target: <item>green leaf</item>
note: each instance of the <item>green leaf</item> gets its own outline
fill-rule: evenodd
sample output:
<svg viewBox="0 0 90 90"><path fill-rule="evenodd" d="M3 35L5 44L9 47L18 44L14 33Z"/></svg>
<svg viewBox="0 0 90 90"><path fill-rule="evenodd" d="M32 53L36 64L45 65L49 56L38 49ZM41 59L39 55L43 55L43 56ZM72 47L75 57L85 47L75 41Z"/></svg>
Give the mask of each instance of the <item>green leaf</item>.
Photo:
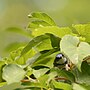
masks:
<svg viewBox="0 0 90 90"><path fill-rule="evenodd" d="M49 84L51 80L56 79L54 78L58 75L55 68L51 68L50 71L51 72L47 75L49 76L48 82Z"/></svg>
<svg viewBox="0 0 90 90"><path fill-rule="evenodd" d="M61 48L59 47L61 38L58 37L52 34L48 34L50 35L51 44L53 48Z"/></svg>
<svg viewBox="0 0 90 90"><path fill-rule="evenodd" d="M5 85L2 87L0 87L0 90L20 90L18 89L17 88L24 88L24 85L23 87L19 81L19 83L15 82L17 83L8 84L10 85ZM19 89L21 90L23 89Z"/></svg>
<svg viewBox="0 0 90 90"><path fill-rule="evenodd" d="M16 57L19 57L21 53L21 51L22 51L24 47L22 47L18 48L18 49L11 52L10 53L10 57L13 61L16 60Z"/></svg>
<svg viewBox="0 0 90 90"><path fill-rule="evenodd" d="M31 66L27 66L26 70L27 68L27 73L25 74L29 77L32 73L33 75L33 68L32 70Z"/></svg>
<svg viewBox="0 0 90 90"><path fill-rule="evenodd" d="M76 78L76 82L80 84L89 85L90 85L90 66L87 62L83 62L81 66L81 71L83 72L80 72L77 68L73 69L73 74L74 74Z"/></svg>
<svg viewBox="0 0 90 90"><path fill-rule="evenodd" d="M4 61L0 61L0 84L2 81L2 69L5 64L5 62Z"/></svg>
<svg viewBox="0 0 90 90"><path fill-rule="evenodd" d="M20 55L18 57L15 58L15 61L17 64L24 65L27 64L28 59L32 58L37 53L34 49L29 50L26 54L21 57L20 57ZM20 54L22 54L20 53Z"/></svg>
<svg viewBox="0 0 90 90"><path fill-rule="evenodd" d="M41 55L41 53L36 53L33 57L28 59L26 63L28 65L32 65Z"/></svg>
<svg viewBox="0 0 90 90"><path fill-rule="evenodd" d="M83 74L86 74L90 75L90 66L85 60L83 63L82 61L81 69Z"/></svg>
<svg viewBox="0 0 90 90"><path fill-rule="evenodd" d="M32 67L39 66L45 66L51 68L53 67L53 63L55 59L55 57L58 52L58 50L56 49L51 49L51 50L42 54L41 55L41 56L37 58L37 59L32 65Z"/></svg>
<svg viewBox="0 0 90 90"><path fill-rule="evenodd" d="M18 48L18 49L11 52L10 53L9 59L10 59L16 63L21 65L25 65L29 58L31 58L38 52L32 48L32 49L27 52L27 54L26 54L21 57L20 58L21 54L21 53L24 47L22 47Z"/></svg>
<svg viewBox="0 0 90 90"><path fill-rule="evenodd" d="M52 47L51 42L49 37L48 39L46 39L40 42L41 43L36 46L36 47L38 50L39 51L47 50L52 49Z"/></svg>
<svg viewBox="0 0 90 90"><path fill-rule="evenodd" d="M46 74L45 74L38 78L39 81L41 86L44 87L48 88L46 87L48 87L47 84L49 76ZM46 90L47 90L47 89L46 88Z"/></svg>
<svg viewBox="0 0 90 90"><path fill-rule="evenodd" d="M61 41L60 46L62 52L65 53L66 57L67 55L68 57L72 63L76 65L80 71L81 64L83 60L86 56L90 55L90 45L88 43L84 42L80 42L78 37L73 36L69 35L67 35L63 37Z"/></svg>
<svg viewBox="0 0 90 90"><path fill-rule="evenodd" d="M28 44L28 45L22 50L21 55L27 54L26 53L35 46L41 43L43 40L48 39L48 36L46 35L41 35L39 36L38 36L32 39Z"/></svg>
<svg viewBox="0 0 90 90"><path fill-rule="evenodd" d="M56 70L58 74L58 76L63 77L67 78L65 79L72 81L70 82L75 82L75 76L73 75L74 74L69 71L57 69Z"/></svg>
<svg viewBox="0 0 90 90"><path fill-rule="evenodd" d="M58 49L44 50L44 51L42 51L41 52L34 55L32 58L28 59L27 64L31 65L32 67L35 67L35 66L46 66L46 67L53 67L53 62L57 52L58 53L59 50ZM53 53L55 53L55 55ZM56 52L56 53L55 52Z"/></svg>
<svg viewBox="0 0 90 90"><path fill-rule="evenodd" d="M57 49L61 48L59 46L60 42L60 38L55 36L51 34L45 34L49 36L49 38L44 40L41 42L39 42L41 43L37 45L36 48L40 51L49 50L55 48L59 48Z"/></svg>
<svg viewBox="0 0 90 90"><path fill-rule="evenodd" d="M1 82L0 84L0 88L1 87L7 84L6 82Z"/></svg>
<svg viewBox="0 0 90 90"><path fill-rule="evenodd" d="M33 73L36 78L38 78L46 73L49 69L47 68L42 68L44 69L34 70L33 69Z"/></svg>
<svg viewBox="0 0 90 90"><path fill-rule="evenodd" d="M53 54L57 52L58 54L59 52L58 53L59 49L57 48L54 49L46 50L40 52L41 54L41 56L37 59L42 59L48 57L48 56Z"/></svg>
<svg viewBox="0 0 90 90"><path fill-rule="evenodd" d="M84 86L74 83L73 84L73 90L89 90L84 87Z"/></svg>
<svg viewBox="0 0 90 90"><path fill-rule="evenodd" d="M30 28L34 29L46 26L51 26L51 25L44 21L34 20L36 21L31 21L33 22L29 23L28 28Z"/></svg>
<svg viewBox="0 0 90 90"><path fill-rule="evenodd" d="M73 25L73 26L79 34L80 36L85 37L87 43L88 41L90 44L90 24L79 24L77 25Z"/></svg>
<svg viewBox="0 0 90 90"><path fill-rule="evenodd" d="M53 22L52 18L50 18L47 14L40 12L35 12L27 16L30 18L34 18L44 21L49 24L55 26L56 25L54 21Z"/></svg>
<svg viewBox="0 0 90 90"><path fill-rule="evenodd" d="M6 65L3 69L3 71L2 75L3 79L7 81L8 84L16 82L20 82L20 80L22 80L24 78L25 72L20 66L13 64L8 64L10 65Z"/></svg>
<svg viewBox="0 0 90 90"><path fill-rule="evenodd" d="M67 34L72 34L72 32L70 28L66 27L58 28L60 27L54 26L48 26L44 27L38 28L34 30L32 30L32 34L33 36L37 36L47 33L49 33L61 38L62 37Z"/></svg>
<svg viewBox="0 0 90 90"><path fill-rule="evenodd" d="M41 88L40 90L43 88L46 90L47 90L47 86L46 82L48 79L48 75L44 75L38 78L38 79L33 82L26 82L21 84L25 86L31 87L38 88L36 87ZM37 90L37 89L36 88L36 90Z"/></svg>
<svg viewBox="0 0 90 90"><path fill-rule="evenodd" d="M39 66L45 66L51 68L53 67L53 63L54 59L51 55L51 57L49 56L50 57L46 57L42 59L38 60L32 64L32 67Z"/></svg>
<svg viewBox="0 0 90 90"><path fill-rule="evenodd" d="M52 82L55 88L65 90L72 90L72 86L66 83L60 82L56 82L54 79Z"/></svg>

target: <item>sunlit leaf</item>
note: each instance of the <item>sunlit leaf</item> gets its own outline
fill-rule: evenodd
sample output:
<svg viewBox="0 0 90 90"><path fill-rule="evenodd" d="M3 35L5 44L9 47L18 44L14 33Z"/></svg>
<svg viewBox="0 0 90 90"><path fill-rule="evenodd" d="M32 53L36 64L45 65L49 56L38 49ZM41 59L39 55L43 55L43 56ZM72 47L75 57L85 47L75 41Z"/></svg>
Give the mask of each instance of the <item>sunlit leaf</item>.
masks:
<svg viewBox="0 0 90 90"><path fill-rule="evenodd" d="M47 57L36 61L32 66L32 67L39 66L45 66L51 68L53 67L53 63L54 59L53 57Z"/></svg>
<svg viewBox="0 0 90 90"><path fill-rule="evenodd" d="M46 35L40 35L40 36L33 38L23 50L21 53L21 55L24 55L25 54L31 49L38 44L40 44L43 40L48 39L48 36Z"/></svg>
<svg viewBox="0 0 90 90"><path fill-rule="evenodd" d="M22 80L24 78L25 72L20 66L13 64L8 64L10 65L6 65L3 69L3 71L2 75L3 79L7 81L8 84L16 82L20 82L20 80Z"/></svg>
<svg viewBox="0 0 90 90"><path fill-rule="evenodd" d="M26 62L27 65L32 65L41 55L41 53L36 53L33 57L28 59Z"/></svg>
<svg viewBox="0 0 90 90"><path fill-rule="evenodd" d="M53 22L52 18L50 18L47 14L40 12L33 12L35 13L31 13L31 14L27 16L30 18L34 18L45 21L47 23L54 26L56 25L54 21Z"/></svg>
<svg viewBox="0 0 90 90"><path fill-rule="evenodd" d="M34 70L33 69L33 73L36 78L38 78L46 73L49 69L47 68L42 68L44 69Z"/></svg>
<svg viewBox="0 0 90 90"><path fill-rule="evenodd" d="M37 59L32 65L32 67L37 66L45 66L51 68L53 67L53 63L55 59L55 57L58 52L58 50L56 49L51 49L51 50L45 53L41 54L41 56L37 58Z"/></svg>
<svg viewBox="0 0 90 90"><path fill-rule="evenodd" d="M39 81L41 86L46 88L47 89L48 88L47 84L49 76L45 74L38 78Z"/></svg>
<svg viewBox="0 0 90 90"><path fill-rule="evenodd" d="M61 51L65 53L73 64L75 64L79 69L80 71L81 64L83 60L86 56L90 55L90 45L88 43L84 42L80 42L78 37L73 36L69 35L65 35L67 36L63 37L60 43L60 45Z"/></svg>
<svg viewBox="0 0 90 90"><path fill-rule="evenodd" d="M34 82L30 82L22 83L22 85L27 86L28 88L32 88L30 87L34 88L32 87L37 88L43 88L47 90L47 86L45 80L47 80L48 76L47 78L47 75L45 75L41 77L40 77L37 82L37 80ZM36 88L36 90L37 90L37 89Z"/></svg>
<svg viewBox="0 0 90 90"><path fill-rule="evenodd" d="M1 87L7 84L6 82L1 82L0 84L0 88Z"/></svg>
<svg viewBox="0 0 90 90"><path fill-rule="evenodd" d="M21 55L21 52L24 47L21 47L19 48L18 49L11 52L10 53L10 57L13 61L17 59L15 58Z"/></svg>
<svg viewBox="0 0 90 90"><path fill-rule="evenodd" d="M44 21L34 20L36 21L31 21L33 22L29 23L28 28L30 28L34 29L46 26L51 26L51 25Z"/></svg>
<svg viewBox="0 0 90 90"><path fill-rule="evenodd" d="M72 90L72 86L66 83L60 82L56 82L54 79L52 82L55 88L59 89L68 90Z"/></svg>
<svg viewBox="0 0 90 90"><path fill-rule="evenodd" d="M79 34L80 35L83 37L85 37L87 43L88 41L90 44L90 24L79 24L77 25L73 25L73 26Z"/></svg>
<svg viewBox="0 0 90 90"><path fill-rule="evenodd" d="M15 62L18 64L23 65L25 65L29 59L33 57L37 52L33 49L30 50L25 54L21 57L20 58L21 52L19 56L15 58Z"/></svg>
<svg viewBox="0 0 90 90"><path fill-rule="evenodd" d="M38 28L32 31L32 35L34 36L38 36L46 33L49 33L61 38L62 37L67 34L72 34L71 29L67 27L64 27L60 28L56 26L48 26L44 27Z"/></svg>
<svg viewBox="0 0 90 90"><path fill-rule="evenodd" d="M55 48L59 48L57 49L61 48L59 46L60 42L60 38L55 36L51 34L46 34L50 37L49 38L44 40L41 42L39 43L41 44L36 45L36 47L38 50L39 51L49 50ZM55 44L55 42L56 42L56 43Z"/></svg>
<svg viewBox="0 0 90 90"><path fill-rule="evenodd" d="M52 49L52 47L50 39L46 39L42 41L41 40L40 44L39 44L35 47L40 51Z"/></svg>
<svg viewBox="0 0 90 90"><path fill-rule="evenodd" d="M16 83L8 84L7 86L7 84L2 87L0 87L0 90L19 90L17 88L24 88L24 86L22 86L20 82L18 82ZM21 90L23 89L19 89Z"/></svg>
<svg viewBox="0 0 90 90"><path fill-rule="evenodd" d="M73 84L73 90L89 90L81 85L74 83Z"/></svg>

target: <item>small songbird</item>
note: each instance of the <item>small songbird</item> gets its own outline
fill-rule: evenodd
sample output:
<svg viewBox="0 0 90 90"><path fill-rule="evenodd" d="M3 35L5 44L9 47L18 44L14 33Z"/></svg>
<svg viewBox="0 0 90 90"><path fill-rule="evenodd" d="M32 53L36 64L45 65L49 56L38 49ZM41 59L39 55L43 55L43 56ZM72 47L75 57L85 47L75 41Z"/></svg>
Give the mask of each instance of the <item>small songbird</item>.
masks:
<svg viewBox="0 0 90 90"><path fill-rule="evenodd" d="M58 54L57 54L53 64L54 64L54 67L62 68L66 68L64 69L69 70L69 68L70 68L68 63L68 59L64 54L60 53Z"/></svg>

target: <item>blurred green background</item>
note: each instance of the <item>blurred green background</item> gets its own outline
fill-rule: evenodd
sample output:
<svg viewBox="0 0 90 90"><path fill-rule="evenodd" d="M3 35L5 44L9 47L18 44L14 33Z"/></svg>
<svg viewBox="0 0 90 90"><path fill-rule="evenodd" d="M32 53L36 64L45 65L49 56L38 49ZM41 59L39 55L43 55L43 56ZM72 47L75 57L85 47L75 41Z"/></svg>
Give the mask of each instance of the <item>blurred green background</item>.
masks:
<svg viewBox="0 0 90 90"><path fill-rule="evenodd" d="M11 43L17 42L15 43L26 41L24 42L28 42L29 40L29 38L24 36L25 35L20 35L20 33L15 33L7 32L7 28L12 27L16 27L18 31L18 29L26 30L28 29L25 29L28 24L30 20L28 17L28 14L32 12L39 11L47 13L48 15L52 17L57 24L58 25L62 27L63 26L69 26L73 24L84 23L89 23L90 21L90 0L0 0L0 56L3 57L8 55L10 51L10 50L6 48L10 43ZM14 44L10 45L12 46ZM16 28L12 29L13 30Z"/></svg>

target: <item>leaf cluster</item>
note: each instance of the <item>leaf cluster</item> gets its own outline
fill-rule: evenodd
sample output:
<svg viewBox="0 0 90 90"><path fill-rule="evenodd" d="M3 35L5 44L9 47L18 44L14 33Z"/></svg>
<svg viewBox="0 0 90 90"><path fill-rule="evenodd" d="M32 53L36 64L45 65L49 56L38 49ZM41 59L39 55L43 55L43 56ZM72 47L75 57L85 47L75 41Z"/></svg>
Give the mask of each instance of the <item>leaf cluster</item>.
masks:
<svg viewBox="0 0 90 90"><path fill-rule="evenodd" d="M41 12L36 12L29 15L27 16L33 20L29 23L28 27L30 30L32 38L28 44L19 48L18 49L11 52L9 56L0 60L0 89L3 90L49 90L90 90L90 32L90 24L83 24L73 25L70 27L58 27L53 20L53 19L46 14ZM56 55L61 53L66 57L67 63L58 67L53 65L56 58ZM24 34L29 36L29 34L23 33Z"/></svg>

